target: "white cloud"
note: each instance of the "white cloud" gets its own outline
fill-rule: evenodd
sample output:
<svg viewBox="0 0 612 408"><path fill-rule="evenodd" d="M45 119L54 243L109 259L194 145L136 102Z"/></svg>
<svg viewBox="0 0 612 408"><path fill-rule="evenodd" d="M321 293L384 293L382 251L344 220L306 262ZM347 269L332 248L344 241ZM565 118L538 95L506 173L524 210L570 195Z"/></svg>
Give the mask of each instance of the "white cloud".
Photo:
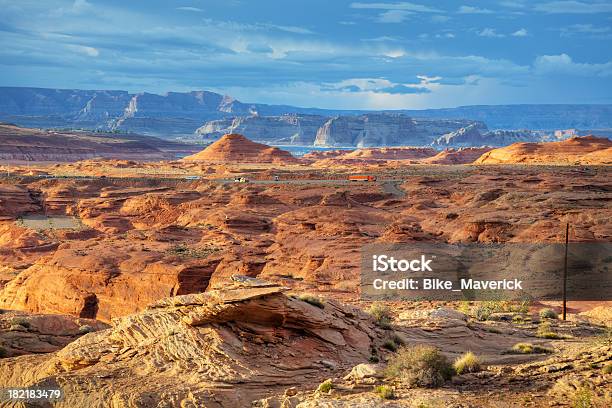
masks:
<svg viewBox="0 0 612 408"><path fill-rule="evenodd" d="M350 4L350 7L356 9L371 9L394 10L402 10L415 12L432 13L441 13L442 11L438 9L431 8L423 5L406 2L392 3L367 3L355 2Z"/></svg>
<svg viewBox="0 0 612 408"><path fill-rule="evenodd" d="M414 14L414 13L404 10L387 10L379 15L376 20L377 22L384 23L400 23L408 19L409 15Z"/></svg>
<svg viewBox="0 0 612 408"><path fill-rule="evenodd" d="M81 54L92 57L98 57L100 53L99 53L98 49L97 49L93 47L80 45L68 44L67 47L72 50Z"/></svg>
<svg viewBox="0 0 612 408"><path fill-rule="evenodd" d="M538 4L534 8L535 10L550 14L584 14L607 13L612 13L612 3L608 1L604 2L593 2L587 3L579 1L567 0L569 1L554 1Z"/></svg>
<svg viewBox="0 0 612 408"><path fill-rule="evenodd" d="M528 31L524 28L522 28L512 33L511 35L515 37L524 37L528 36Z"/></svg>
<svg viewBox="0 0 612 408"><path fill-rule="evenodd" d="M401 23L407 20L410 15L418 13L442 13L442 11L437 9L431 8L427 6L407 2L391 3L367 3L355 2L350 4L350 7L354 9L364 9L385 10L376 17L375 21L381 23Z"/></svg>
<svg viewBox="0 0 612 408"><path fill-rule="evenodd" d="M572 58L564 53L559 55L545 55L537 57L534 63L534 68L537 73L544 74L561 74L581 76L592 76L603 77L612 76L612 60L606 63L598 64L580 63L574 62Z"/></svg>
<svg viewBox="0 0 612 408"><path fill-rule="evenodd" d="M203 10L199 8L195 7L185 6L181 6L183 7L178 7L176 8L177 10L195 12L203 12Z"/></svg>
<svg viewBox="0 0 612 408"><path fill-rule="evenodd" d="M478 33L479 36L483 37L496 38L500 38L505 36L502 34L497 33L495 29L491 28L486 28L484 29Z"/></svg>
<svg viewBox="0 0 612 408"><path fill-rule="evenodd" d="M581 34L589 38L600 39L607 39L612 38L612 29L609 27L599 27L592 24L574 24L569 26L560 28L560 35L563 37L568 37L575 36Z"/></svg>
<svg viewBox="0 0 612 408"><path fill-rule="evenodd" d="M470 6L462 5L464 6L459 7L458 12L460 14L492 14L493 12L492 10L481 8Z"/></svg>

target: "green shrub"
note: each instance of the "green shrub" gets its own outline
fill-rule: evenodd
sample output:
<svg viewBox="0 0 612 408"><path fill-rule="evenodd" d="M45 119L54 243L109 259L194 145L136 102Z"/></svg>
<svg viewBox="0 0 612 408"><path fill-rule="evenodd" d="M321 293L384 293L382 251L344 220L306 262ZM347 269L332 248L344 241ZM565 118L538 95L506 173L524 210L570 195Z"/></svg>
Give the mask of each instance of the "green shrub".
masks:
<svg viewBox="0 0 612 408"><path fill-rule="evenodd" d="M398 346L393 340L389 339L390 340L386 340L383 345L384 348L394 352L397 351L398 347Z"/></svg>
<svg viewBox="0 0 612 408"><path fill-rule="evenodd" d="M368 311L374 318L376 322L380 327L385 328L390 328L391 326L392 318L391 313L389 307L380 302L376 302L371 305Z"/></svg>
<svg viewBox="0 0 612 408"><path fill-rule="evenodd" d="M395 398L394 390L392 387L385 385L375 386L374 392L380 396L380 398L385 399L391 399Z"/></svg>
<svg viewBox="0 0 612 408"><path fill-rule="evenodd" d="M525 354L538 353L552 353L552 350L542 346L534 345L530 343L517 343L512 347L511 351L515 353Z"/></svg>
<svg viewBox="0 0 612 408"><path fill-rule="evenodd" d="M557 339L561 338L561 336L552 330L551 324L548 322L544 322L539 325L536 333L536 337L541 338L553 339Z"/></svg>
<svg viewBox="0 0 612 408"><path fill-rule="evenodd" d="M516 312L523 314L527 314L529 312L529 308L531 304L532 303L528 300L524 300L522 301L521 301L516 309Z"/></svg>
<svg viewBox="0 0 612 408"><path fill-rule="evenodd" d="M608 364L604 366L602 371L603 371L604 374L612 374L612 364Z"/></svg>
<svg viewBox="0 0 612 408"><path fill-rule="evenodd" d="M476 372L480 371L481 367L481 363L479 358L475 354L471 352L467 352L460 357L456 359L453 365L456 373L459 374Z"/></svg>
<svg viewBox="0 0 612 408"><path fill-rule="evenodd" d="M8 352L7 351L4 347L0 346L0 358L4 358L8 356Z"/></svg>
<svg viewBox="0 0 612 408"><path fill-rule="evenodd" d="M592 398L592 394L591 390L586 387L582 386L576 390L573 397L572 406L574 408L593 408Z"/></svg>
<svg viewBox="0 0 612 408"><path fill-rule="evenodd" d="M320 392L325 393L329 393L334 387L334 385L332 379L327 379L318 386L317 391Z"/></svg>
<svg viewBox="0 0 612 408"><path fill-rule="evenodd" d="M461 301L458 308L457 307L458 311L459 311L467 315L471 314L470 313L470 305L469 301L464 300L462 301Z"/></svg>
<svg viewBox="0 0 612 408"><path fill-rule="evenodd" d="M325 307L324 300L321 298L315 295L309 294L303 294L299 296L299 299L314 306L318 307L322 309Z"/></svg>
<svg viewBox="0 0 612 408"><path fill-rule="evenodd" d="M558 317L558 315L553 309L547 308L543 309L541 309L539 313L540 318L545 319L557 319Z"/></svg>
<svg viewBox="0 0 612 408"><path fill-rule="evenodd" d="M489 306L485 304L480 304L482 305L477 306L475 310L474 311L474 316L477 320L482 321L488 320L493 312L493 310Z"/></svg>
<svg viewBox="0 0 612 408"><path fill-rule="evenodd" d="M414 345L416 346L402 347L398 352L390 361L386 370L386 375L390 377L397 378L404 382L410 386L425 387L435 387L440 386L452 377L453 372L453 368L444 355L435 347L426 345Z"/></svg>

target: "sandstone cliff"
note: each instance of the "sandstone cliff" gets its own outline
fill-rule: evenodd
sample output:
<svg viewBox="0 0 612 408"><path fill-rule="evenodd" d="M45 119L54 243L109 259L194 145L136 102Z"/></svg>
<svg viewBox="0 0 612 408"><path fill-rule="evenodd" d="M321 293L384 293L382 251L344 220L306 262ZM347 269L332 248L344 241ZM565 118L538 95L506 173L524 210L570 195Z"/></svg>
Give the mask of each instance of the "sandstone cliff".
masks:
<svg viewBox="0 0 612 408"><path fill-rule="evenodd" d="M227 134L211 145L202 151L192 156L185 157L183 161L206 161L218 163L296 163L299 161L288 152L277 148L254 142L239 134Z"/></svg>
<svg viewBox="0 0 612 408"><path fill-rule="evenodd" d="M312 145L315 139L318 128L328 119L326 117L314 115L292 115L272 116L263 117L261 116L253 116L239 117L217 120L208 122L196 130L196 134L200 135L205 138L217 138L225 134L237 133L242 134L248 134L252 140L277 144Z"/></svg>
<svg viewBox="0 0 612 408"><path fill-rule="evenodd" d="M533 142L542 141L548 137L545 133L527 130L501 130L489 131L486 126L476 123L443 135L433 141L432 145L437 146L460 147L500 146L504 146L518 142Z"/></svg>

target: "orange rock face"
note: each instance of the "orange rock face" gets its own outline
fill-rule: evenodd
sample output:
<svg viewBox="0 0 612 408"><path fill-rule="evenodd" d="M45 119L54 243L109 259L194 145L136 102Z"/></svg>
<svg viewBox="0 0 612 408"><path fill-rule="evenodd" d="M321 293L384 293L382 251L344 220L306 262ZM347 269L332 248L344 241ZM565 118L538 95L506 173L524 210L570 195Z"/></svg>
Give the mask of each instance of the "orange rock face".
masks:
<svg viewBox="0 0 612 408"><path fill-rule="evenodd" d="M202 151L194 155L188 156L183 159L185 161L203 161L217 163L296 163L299 161L288 152L277 148L254 142L239 134L226 134L217 141L212 144Z"/></svg>
<svg viewBox="0 0 612 408"><path fill-rule="evenodd" d="M513 163L534 164L612 164L612 141L606 138L600 138L593 136L587 136L585 137L577 137L558 142L538 143L516 143L506 147L492 150L482 155L479 159L474 162L477 164L509 164Z"/></svg>

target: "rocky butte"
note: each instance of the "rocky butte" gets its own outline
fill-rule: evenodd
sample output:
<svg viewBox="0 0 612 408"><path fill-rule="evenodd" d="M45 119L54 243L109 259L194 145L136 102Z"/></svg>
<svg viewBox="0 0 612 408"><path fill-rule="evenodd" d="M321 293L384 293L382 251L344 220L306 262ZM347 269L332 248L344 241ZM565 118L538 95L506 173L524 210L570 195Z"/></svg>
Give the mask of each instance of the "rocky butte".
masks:
<svg viewBox="0 0 612 408"><path fill-rule="evenodd" d="M221 163L267 163L287 164L299 162L288 152L277 148L254 142L239 134L227 134L197 154L185 157L183 161L203 161Z"/></svg>

